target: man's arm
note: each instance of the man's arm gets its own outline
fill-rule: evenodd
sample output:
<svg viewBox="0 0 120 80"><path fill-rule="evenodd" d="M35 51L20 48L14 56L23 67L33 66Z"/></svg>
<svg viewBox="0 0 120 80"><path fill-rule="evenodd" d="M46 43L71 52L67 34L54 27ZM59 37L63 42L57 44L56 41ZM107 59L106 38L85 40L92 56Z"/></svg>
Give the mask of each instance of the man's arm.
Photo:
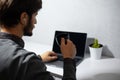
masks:
<svg viewBox="0 0 120 80"><path fill-rule="evenodd" d="M60 48L64 59L64 68L63 66L64 70L63 78L61 79L66 80L76 80L76 65L74 59L74 58L76 54L76 48L72 41L68 40L67 39L67 44L65 44L65 40L63 37L61 40L61 44ZM57 58L55 54L55 52L53 56L53 52L48 52L43 55L41 55L42 60L45 62L47 62L53 60ZM45 77L44 75L47 75L45 76L47 77L43 80L50 80L49 77L51 77L50 73L48 74L44 74L43 76ZM43 72L39 72L42 74L43 74ZM45 72L47 72L46 69Z"/></svg>
<svg viewBox="0 0 120 80"><path fill-rule="evenodd" d="M45 65L40 56L38 56L34 54L35 55L33 55L26 60L30 60L25 62L24 61L25 65L24 63L24 70L22 67L21 71L23 69L25 73L25 75L23 79L26 80L54 80L54 79L50 72L48 72ZM76 80L76 65L74 59L68 58L64 58L64 72L62 80Z"/></svg>
<svg viewBox="0 0 120 80"><path fill-rule="evenodd" d="M64 69L63 73L64 71L63 78L61 79L66 80L76 80L76 65L74 59L68 58L64 58L64 62L63 71ZM43 62L48 62L56 59L57 58L57 54L53 52L49 51L46 52L40 56L41 55L37 55L42 59ZM55 54L56 54L56 55L55 56Z"/></svg>
<svg viewBox="0 0 120 80"><path fill-rule="evenodd" d="M42 59L34 58L30 60L27 70L26 74L25 78L26 76L25 80L54 80L53 75L52 77L51 73L46 70L46 66L44 64L41 60ZM76 65L74 60L70 58L65 58L64 61L64 72L62 80L76 80Z"/></svg>
<svg viewBox="0 0 120 80"><path fill-rule="evenodd" d="M25 80L53 80L55 79L51 76L50 72L46 71L46 67L42 61L41 58L40 58L36 56L37 57L34 57L30 60L28 65L27 68L26 76Z"/></svg>
<svg viewBox="0 0 120 80"><path fill-rule="evenodd" d="M74 60L70 58L65 58L64 61L64 70L63 79L61 80L76 80L76 65Z"/></svg>
<svg viewBox="0 0 120 80"><path fill-rule="evenodd" d="M67 43L65 43L65 39L63 37L61 40L61 47L60 45L61 50L64 60L64 69L63 80L76 80L76 65L74 59L76 55L76 47L72 41L68 39L67 38Z"/></svg>

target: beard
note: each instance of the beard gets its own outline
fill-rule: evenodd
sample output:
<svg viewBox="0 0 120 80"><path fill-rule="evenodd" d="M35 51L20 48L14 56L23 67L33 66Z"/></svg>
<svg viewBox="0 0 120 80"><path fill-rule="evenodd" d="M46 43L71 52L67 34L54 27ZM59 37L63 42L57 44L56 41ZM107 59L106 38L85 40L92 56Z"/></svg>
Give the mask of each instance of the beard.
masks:
<svg viewBox="0 0 120 80"><path fill-rule="evenodd" d="M32 25L30 20L28 20L28 24L25 26L24 30L24 34L22 35L27 36L32 36L33 35L32 31L33 29L33 25Z"/></svg>

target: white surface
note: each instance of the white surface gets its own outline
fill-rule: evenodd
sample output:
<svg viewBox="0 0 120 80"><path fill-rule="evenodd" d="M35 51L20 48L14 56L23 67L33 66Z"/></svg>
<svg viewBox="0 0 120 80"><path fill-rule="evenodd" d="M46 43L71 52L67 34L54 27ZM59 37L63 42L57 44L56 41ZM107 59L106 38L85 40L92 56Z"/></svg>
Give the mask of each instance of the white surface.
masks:
<svg viewBox="0 0 120 80"><path fill-rule="evenodd" d="M86 55L86 57L80 65L78 65L76 74L77 78L77 80L120 80L120 67L119 69L120 63L120 59L112 58L103 57L102 59L98 60L91 60L89 56L90 55ZM32 43L28 42L25 47L25 49L36 52L38 55L38 53L42 53L46 51L47 50L51 50L51 46L47 45L43 45L36 43ZM61 75L63 74L63 69L54 68L47 66L48 70L49 71L53 71L58 74Z"/></svg>
<svg viewBox="0 0 120 80"><path fill-rule="evenodd" d="M101 76L101 80L108 80L110 79L105 79L106 76L112 77L111 76L113 77L117 75L114 74L116 74L120 76L120 67L119 69L120 64L120 60L118 59L103 59L94 61L89 59L90 58L86 59L77 67L77 79L80 80L100 80L97 78ZM120 80L120 77L117 76L115 79L112 80L115 80L119 78L119 80ZM115 75L110 75L113 74Z"/></svg>

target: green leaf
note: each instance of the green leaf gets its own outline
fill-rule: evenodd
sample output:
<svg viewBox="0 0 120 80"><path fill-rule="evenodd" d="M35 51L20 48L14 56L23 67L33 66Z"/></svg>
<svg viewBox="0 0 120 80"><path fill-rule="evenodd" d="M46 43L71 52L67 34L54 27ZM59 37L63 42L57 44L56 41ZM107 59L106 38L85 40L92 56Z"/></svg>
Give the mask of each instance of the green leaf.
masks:
<svg viewBox="0 0 120 80"><path fill-rule="evenodd" d="M94 39L94 41L92 47L95 48L100 48L100 44L98 43L98 39Z"/></svg>

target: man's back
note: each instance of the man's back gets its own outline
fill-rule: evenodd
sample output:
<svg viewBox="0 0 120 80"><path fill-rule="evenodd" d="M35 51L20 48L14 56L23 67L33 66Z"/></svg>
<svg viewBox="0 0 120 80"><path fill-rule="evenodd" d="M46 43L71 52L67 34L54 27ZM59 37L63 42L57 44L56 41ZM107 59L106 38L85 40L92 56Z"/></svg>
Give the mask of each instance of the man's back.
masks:
<svg viewBox="0 0 120 80"><path fill-rule="evenodd" d="M40 64L38 71L46 71L46 67L45 66L41 61L41 59L36 56L37 55L32 52L29 52L23 49L24 43L21 39L21 42L19 38L18 40L17 37L11 37L14 35L5 34L7 33L3 33L0 35L8 35L1 38L3 39L0 38L0 80L23 80L27 79L25 80L30 79L26 76L31 76L29 75L33 72L35 72L31 70L32 67L33 69L34 70L35 66L34 68L35 63L37 64L37 62L39 62L39 66ZM36 68L35 70L36 70L38 65L37 65L36 64ZM15 41L12 40L16 39L15 40ZM31 65L32 64L34 65Z"/></svg>

